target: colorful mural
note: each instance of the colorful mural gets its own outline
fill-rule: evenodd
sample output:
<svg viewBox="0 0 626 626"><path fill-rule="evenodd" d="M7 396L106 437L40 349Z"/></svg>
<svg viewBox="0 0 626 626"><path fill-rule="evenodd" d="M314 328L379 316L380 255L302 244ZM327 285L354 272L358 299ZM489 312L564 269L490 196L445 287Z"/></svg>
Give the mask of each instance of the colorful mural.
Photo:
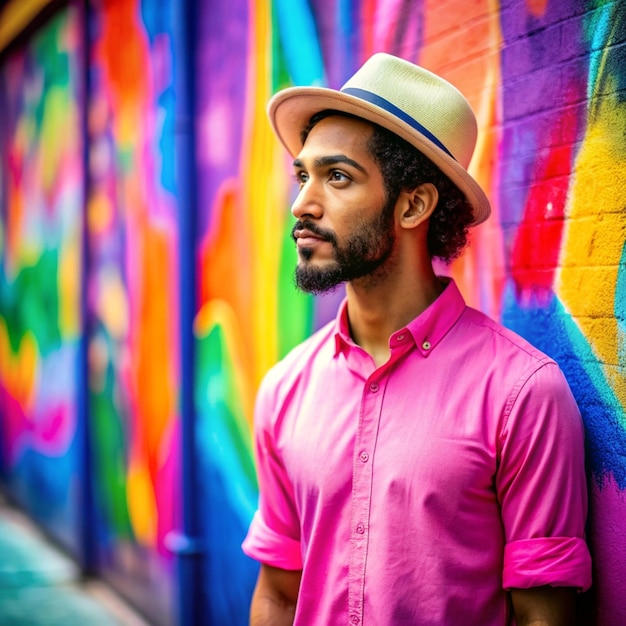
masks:
<svg viewBox="0 0 626 626"><path fill-rule="evenodd" d="M177 485L179 477L179 374L178 234L174 171L174 77L171 15L167 4L129 0L91 3L89 77L89 196L87 206L87 230L89 257L88 303L89 325L88 350L91 449L93 470L97 557L102 572L122 592L144 608L154 623L169 623L173 610L173 555L165 548L165 537L175 526L180 508Z"/></svg>
<svg viewBox="0 0 626 626"><path fill-rule="evenodd" d="M626 540L616 531L626 518L626 366L624 347L626 216L623 197L626 145L626 54L622 47L626 37L626 13L620 3L599 3L597 9L570 21L567 28L555 26L564 15L575 15L579 2L549 4L531 14L519 7L504 24L505 43L518 40L528 29L523 20L531 20L538 33L521 44L506 46L503 67L504 85L503 109L505 120L504 180L515 181L509 190L501 189L514 229L508 239L511 262L503 306L504 321L560 362L583 414L587 438L587 455L590 472L590 511L589 538L594 560L594 587L591 594L596 624L626 624L626 606L617 576L626 558ZM556 59L551 37L559 31L562 43ZM530 90L518 76L534 76L535 88ZM552 66L562 61L558 84ZM547 107L545 98L548 88L552 96Z"/></svg>
<svg viewBox="0 0 626 626"><path fill-rule="evenodd" d="M91 0L89 29L85 34L81 14L69 6L0 58L0 186L2 271L0 275L0 457L2 479L31 512L77 552L82 490L80 428L89 432L94 522L90 538L99 570L157 623L175 623L178 575L166 536L181 527L181 420L193 419L195 476L191 476L201 565L198 595L190 596L206 624L245 624L257 566L239 550L258 498L250 432L256 388L269 366L334 315L342 293L315 299L298 293L291 282L295 259L289 207L294 195L288 157L273 136L265 115L266 102L278 88L300 84L338 87L372 52L393 52L444 75L466 94L478 115L480 134L471 169L492 199L493 217L474 231L469 250L450 267L439 270L453 275L470 303L502 321L559 360L579 403L586 426L590 492L589 542L594 556L594 588L580 603L587 623L610 626L626 623L626 602L619 584L626 551L622 520L626 519L626 217L622 192L626 187L626 12L621 3L602 0L437 1L433 0L267 0L195 1L192 39L177 42L175 3L150 0ZM177 50L185 46L194 63L184 67L194 85L195 203L195 240L181 242L180 185L177 146L176 94ZM195 264L194 361L191 365L194 415L181 417L181 308L180 257L187 253ZM81 40L88 39L87 136L82 136ZM81 345L86 345L87 368L81 368ZM80 410L83 393L87 393L87 415Z"/></svg>
<svg viewBox="0 0 626 626"><path fill-rule="evenodd" d="M79 424L82 369L81 352L82 311L81 307L83 172L82 102L81 25L78 12L73 7L60 13L26 43L12 50L2 59L0 70L0 151L2 162L0 205L2 210L0 288L0 437L3 479L9 484L14 496L60 541L79 557L82 496L79 474L82 450Z"/></svg>
<svg viewBox="0 0 626 626"><path fill-rule="evenodd" d="M239 538L253 507L251 481L247 475L230 482L247 464L250 443L246 426L259 376L286 350L334 313L338 298L309 300L297 294L291 285L292 245L288 237L290 193L287 159L268 129L263 108L272 92L291 84L339 86L368 55L381 49L407 57L447 77L468 96L479 118L480 136L471 170L492 197L493 218L474 232L470 250L447 271L458 281L469 303L502 320L559 360L577 397L587 428L592 506L589 541L596 557L594 593L595 623L618 624L626 621L625 606L615 579L626 545L611 529L619 527L626 505L623 463L625 446L624 275L625 214L620 194L623 180L624 64L618 44L624 41L625 14L616 3L516 2L502 11L496 2L341 2L298 2L296 6L276 0L269 7L259 2L217 9L208 2L206 13L214 28L200 38L199 60L213 78L199 94L200 163L200 217L200 311L195 329L201 346L218 341L220 350L200 352L199 368L214 372L208 380L198 379L201 388L221 391L199 397L199 413L208 420L203 442L212 440L222 453L210 456L231 497L236 494L238 505L227 509L235 520ZM221 63L225 50L232 64Z"/></svg>

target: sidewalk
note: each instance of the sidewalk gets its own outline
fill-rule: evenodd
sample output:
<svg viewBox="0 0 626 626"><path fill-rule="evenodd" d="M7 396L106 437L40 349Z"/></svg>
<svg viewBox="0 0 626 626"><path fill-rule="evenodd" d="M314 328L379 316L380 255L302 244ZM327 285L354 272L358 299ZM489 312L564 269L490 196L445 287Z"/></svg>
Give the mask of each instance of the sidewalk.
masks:
<svg viewBox="0 0 626 626"><path fill-rule="evenodd" d="M102 582L81 580L79 569L74 562L62 553L44 537L26 516L9 505L0 493L0 626L150 626L147 622L134 613L121 599Z"/></svg>

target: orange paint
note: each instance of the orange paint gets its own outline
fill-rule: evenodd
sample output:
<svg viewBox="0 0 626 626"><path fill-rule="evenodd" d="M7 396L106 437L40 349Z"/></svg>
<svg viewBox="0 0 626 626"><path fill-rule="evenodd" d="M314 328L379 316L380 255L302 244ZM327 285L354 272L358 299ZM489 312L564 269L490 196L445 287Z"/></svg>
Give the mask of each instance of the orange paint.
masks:
<svg viewBox="0 0 626 626"><path fill-rule="evenodd" d="M150 66L148 55L148 43L145 38L143 29L138 23L137 8L137 0L106 0L103 9L103 30L96 53L98 60L105 69L107 75L106 80L112 91L113 107L116 111L116 123L119 139L126 140L132 136L141 122L140 111L135 104L144 100L149 92L146 68Z"/></svg>
<svg viewBox="0 0 626 626"><path fill-rule="evenodd" d="M146 226L141 236L142 243L140 260L143 282L139 286L138 304L140 313L134 332L136 355L135 371L136 397L141 426L136 433L149 468L150 476L155 480L160 463L160 447L166 427L176 410L176 395L172 376L173 360L170 347L175 339L168 332L171 328L171 309L176 304L172 301L173 295L166 286L173 284L170 276L174 266L168 234Z"/></svg>
<svg viewBox="0 0 626 626"><path fill-rule="evenodd" d="M217 196L213 212L214 217L211 230L202 243L200 249L202 273L202 281L200 287L200 299L201 307L212 300L224 301L230 306L238 320L248 320L253 309L252 268L252 251L249 231L241 204L241 199L236 180L231 179L224 182ZM239 330L246 345L253 345L252 324L242 324ZM253 355L250 350L245 357L245 368L248 376L252 376L253 366Z"/></svg>
<svg viewBox="0 0 626 626"><path fill-rule="evenodd" d="M499 20L499 8L497 0L479 0L470 3L458 0L443 4L434 0L424 0L424 45L419 54L419 63L450 81L467 97L477 117L478 127L477 143L469 171L487 192L491 202L492 214L488 222L471 231L471 245L464 253L445 273L450 273L457 282L468 304L482 309L495 318L499 317L505 278L502 237L499 227L499 208L497 202L497 170L493 168L493 156L498 151L500 119L500 53L502 42Z"/></svg>

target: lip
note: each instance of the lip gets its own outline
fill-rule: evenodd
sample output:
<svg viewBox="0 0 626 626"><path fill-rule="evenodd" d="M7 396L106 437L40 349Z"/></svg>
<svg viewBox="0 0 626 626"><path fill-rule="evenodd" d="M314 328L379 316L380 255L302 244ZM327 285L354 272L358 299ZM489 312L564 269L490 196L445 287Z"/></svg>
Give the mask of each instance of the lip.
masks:
<svg viewBox="0 0 626 626"><path fill-rule="evenodd" d="M294 236L296 240L298 247L309 247L321 244L326 242L326 240L316 235L308 229L302 229L294 232Z"/></svg>

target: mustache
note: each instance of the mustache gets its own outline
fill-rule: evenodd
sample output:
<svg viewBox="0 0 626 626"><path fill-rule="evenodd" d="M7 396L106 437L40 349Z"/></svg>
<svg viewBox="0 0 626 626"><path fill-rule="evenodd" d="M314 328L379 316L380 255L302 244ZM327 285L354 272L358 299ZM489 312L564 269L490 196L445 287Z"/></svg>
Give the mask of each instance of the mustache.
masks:
<svg viewBox="0 0 626 626"><path fill-rule="evenodd" d="M336 245L336 239L335 235L332 231L321 228L309 220L300 221L299 219L294 225L291 232L292 239L296 240L295 233L301 230L308 230L317 237Z"/></svg>

